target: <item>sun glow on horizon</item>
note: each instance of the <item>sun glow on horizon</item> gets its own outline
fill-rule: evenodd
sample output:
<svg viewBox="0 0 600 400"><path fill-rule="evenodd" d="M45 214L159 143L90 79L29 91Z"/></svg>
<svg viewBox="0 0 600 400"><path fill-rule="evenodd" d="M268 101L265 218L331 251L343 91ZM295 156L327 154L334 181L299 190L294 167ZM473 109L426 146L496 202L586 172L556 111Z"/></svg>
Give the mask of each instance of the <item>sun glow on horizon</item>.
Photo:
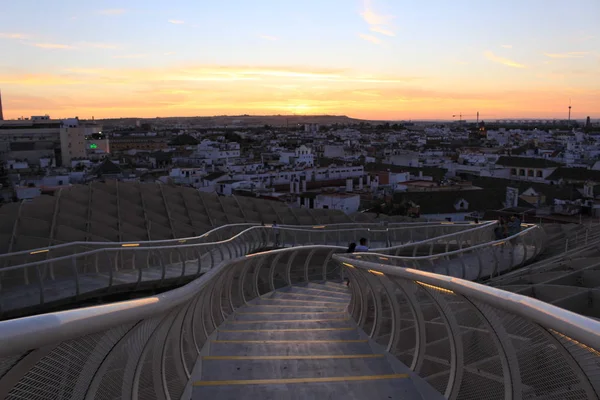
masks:
<svg viewBox="0 0 600 400"><path fill-rule="evenodd" d="M45 13L30 13L37 0L12 1L0 16L0 48L3 54L0 77L5 119L47 114L58 117L79 116L83 118L195 116L286 113L297 114L334 114L366 119L450 119L453 114L481 112L482 118L566 118L569 99L573 100L573 118L599 117L600 111L600 28L593 16L600 15L598 0L578 0L578 7L567 9L539 0L532 0L511 8L499 1L485 2L475 13L467 0L458 0L453 5L437 0L433 16L421 4L402 5L391 0L348 0L281 2L276 7L233 0L235 8L219 3L202 4L189 0L180 1L176 6L152 0L138 7L100 9L84 2L44 9ZM468 30L456 29L456 18L474 18L483 14L498 16ZM543 6L543 19L533 21L526 16ZM58 29L43 22L68 16ZM430 20L429 28L424 32L419 21L425 12ZM507 18L515 29L504 30ZM99 34L97 26L110 26ZM309 21L316 29L305 29ZM331 25L333 16L339 24ZM559 20L561 29L553 28Z"/></svg>

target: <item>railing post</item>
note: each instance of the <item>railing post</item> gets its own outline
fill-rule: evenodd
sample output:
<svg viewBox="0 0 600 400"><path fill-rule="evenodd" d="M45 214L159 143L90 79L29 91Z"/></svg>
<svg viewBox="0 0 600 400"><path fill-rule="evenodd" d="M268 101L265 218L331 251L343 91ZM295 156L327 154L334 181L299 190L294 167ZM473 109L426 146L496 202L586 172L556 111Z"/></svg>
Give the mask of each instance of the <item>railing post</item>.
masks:
<svg viewBox="0 0 600 400"><path fill-rule="evenodd" d="M39 266L39 264L37 264L36 267L36 271L38 276L40 291L40 305L44 304L44 288L42 275Z"/></svg>
<svg viewBox="0 0 600 400"><path fill-rule="evenodd" d="M80 294L80 285L77 267L77 261L76 257L71 258L71 262L74 273L75 282L76 296L77 298Z"/></svg>

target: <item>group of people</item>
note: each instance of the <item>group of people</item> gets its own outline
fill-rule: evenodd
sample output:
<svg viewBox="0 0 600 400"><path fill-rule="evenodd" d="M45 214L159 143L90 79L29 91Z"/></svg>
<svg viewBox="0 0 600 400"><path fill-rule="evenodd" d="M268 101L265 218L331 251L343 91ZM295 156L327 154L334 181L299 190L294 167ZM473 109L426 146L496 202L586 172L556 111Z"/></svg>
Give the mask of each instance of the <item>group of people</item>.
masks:
<svg viewBox="0 0 600 400"><path fill-rule="evenodd" d="M504 217L500 217L497 225L494 231L496 240L498 240L512 236L520 232L521 228L521 220L518 214L515 214L508 219Z"/></svg>

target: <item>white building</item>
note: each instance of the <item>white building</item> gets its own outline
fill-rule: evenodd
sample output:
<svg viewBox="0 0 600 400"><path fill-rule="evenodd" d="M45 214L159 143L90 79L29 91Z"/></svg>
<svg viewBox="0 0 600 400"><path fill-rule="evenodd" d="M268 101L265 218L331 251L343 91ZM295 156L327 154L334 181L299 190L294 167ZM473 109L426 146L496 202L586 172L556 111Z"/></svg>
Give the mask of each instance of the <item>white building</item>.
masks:
<svg viewBox="0 0 600 400"><path fill-rule="evenodd" d="M404 153L392 154L385 159L385 163L393 165L401 166L414 167L418 167L420 166L418 154L410 152L406 152Z"/></svg>
<svg viewBox="0 0 600 400"><path fill-rule="evenodd" d="M240 147L239 143L233 142L226 143L214 142L206 139L197 145L197 149L194 155L198 158L202 158L212 160L212 161L233 159L240 157Z"/></svg>
<svg viewBox="0 0 600 400"><path fill-rule="evenodd" d="M304 145L301 146L295 150L295 155L296 159L295 162L296 164L300 164L311 167L314 166L314 155L311 149Z"/></svg>
<svg viewBox="0 0 600 400"><path fill-rule="evenodd" d="M77 118L70 118L62 121L62 125L60 129L60 138L62 165L70 165L72 159L82 158L86 158L88 153L92 155L96 154L103 155L110 152L108 138L94 140L93 137L102 134L102 127L94 124L81 124Z"/></svg>
<svg viewBox="0 0 600 400"><path fill-rule="evenodd" d="M357 212L360 206L360 194L342 193L324 193L316 196L314 202L314 208L319 209L333 209L342 211L347 214Z"/></svg>
<svg viewBox="0 0 600 400"><path fill-rule="evenodd" d="M203 168L174 168L170 171L169 176L175 183L179 184L190 185L196 188L202 186L201 182L206 173Z"/></svg>

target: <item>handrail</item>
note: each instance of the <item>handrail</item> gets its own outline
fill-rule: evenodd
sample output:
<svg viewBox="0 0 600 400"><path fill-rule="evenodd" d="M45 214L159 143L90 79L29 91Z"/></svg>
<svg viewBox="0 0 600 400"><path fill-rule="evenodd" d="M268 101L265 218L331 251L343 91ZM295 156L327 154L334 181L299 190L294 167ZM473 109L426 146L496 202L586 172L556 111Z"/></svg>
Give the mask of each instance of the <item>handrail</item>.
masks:
<svg viewBox="0 0 600 400"><path fill-rule="evenodd" d="M456 236L456 233L451 233L424 240L418 242L418 243L420 245L427 244L438 241L441 239L445 239L449 237ZM484 229L497 224L497 221L488 221L479 224L474 229L467 230L461 232L472 232ZM396 246L395 249L401 249L407 247L411 247L416 246L417 242L410 242L402 245ZM519 234L518 232L515 236Z"/></svg>
<svg viewBox="0 0 600 400"><path fill-rule="evenodd" d="M37 248L2 254L0 254L0 259L22 255L29 255L33 254L46 253L59 249L77 246L90 246L119 247L123 245L135 243L141 246L148 244L175 243L182 243L195 240L203 239L216 234L229 228L234 228L246 226L250 227L254 226L271 227L272 223L264 225L256 223L238 223L222 225L204 233L196 236L173 239L151 240L143 241L123 241L119 242L101 241L77 241ZM282 229L287 228L295 229L300 228L308 229L310 226L314 229L325 229L341 227L345 226L361 228L371 226L382 226L381 223L364 223L357 222L353 223L341 223L318 225L277 225L277 227ZM419 226L435 226L448 224L443 222L402 222L400 223L389 223L388 226L403 225L399 228L409 228ZM474 224L470 222L466 222L458 221L451 224L461 226ZM485 224L487 221L483 221L479 224Z"/></svg>
<svg viewBox="0 0 600 400"><path fill-rule="evenodd" d="M378 255L384 256L390 259L396 259L401 260L405 259L418 260L427 260L459 254L461 253L475 251L481 248L493 246L512 240L518 237L523 236L532 231L540 229L537 225L533 225L509 237L497 240L487 242L459 249L437 254L422 256L399 256L384 254L380 254L376 253L381 249L374 249L366 253L356 252L348 255L348 257L353 258L357 256L359 257L365 254L377 256ZM396 246L395 248L410 247L413 245L419 245L429 243L440 239L441 238L446 238L458 235L455 233L441 236L423 241ZM474 232L477 229L474 229L468 232Z"/></svg>
<svg viewBox="0 0 600 400"><path fill-rule="evenodd" d="M384 264L352 259L345 254L337 254L332 257L343 263L347 267L361 269L368 272L375 271L388 276L400 277L414 281L424 283L470 297L506 310L525 318L532 320L548 328L563 333L580 342L595 349L600 349L600 321L574 313L564 309L533 298L458 278L407 268L399 268Z"/></svg>
<svg viewBox="0 0 600 400"><path fill-rule="evenodd" d="M52 335L52 329L60 329L65 324L72 324L73 332L77 333L74 337L92 332L100 325L108 323L110 319L102 319L102 324L88 322L90 318L116 318L110 326L119 324L130 315L140 319L157 311L147 310L148 306L161 301L168 302L173 307L182 303L217 273L225 268L228 263L236 260L225 260L217 266L186 286L155 296L139 300L133 300L88 308L94 311L91 316L86 314L85 308L21 318L10 321L0 322L0 356L6 355L5 351L13 352L17 349L15 341L23 340L29 343L39 343L42 337L44 343L52 343L57 341ZM410 270L381 264L376 264L356 259L361 253L333 255L342 262L350 263L354 266L377 266L383 272L388 274L390 270L399 271L405 271ZM246 258L280 253L288 250L325 249L342 252L346 247L311 245L283 249L271 250L246 256ZM136 251L138 248L107 248L89 251L86 255L108 251ZM41 264L38 262L2 269L6 271ZM442 278L453 280L458 279L410 269L412 271ZM8 322L14 322L16 328L6 331L8 336L4 335L4 328ZM152 248L144 248L144 250L153 250L168 249L169 247L160 246ZM217 243L231 242L243 233L233 237ZM170 247L182 247L201 246L206 244L184 245ZM73 256L65 256L60 259L67 259ZM46 260L41 263L52 262L52 260ZM363 254L378 255L372 252ZM252 227L247 230L263 227ZM522 231L516 236L527 231ZM484 244L477 247L487 246Z"/></svg>
<svg viewBox="0 0 600 400"><path fill-rule="evenodd" d="M341 229L333 231L326 231L320 230L316 231L302 227L297 228L278 226L274 228L270 226L255 225L248 228L227 239L215 242L201 243L185 243L183 239L177 240L177 244L168 246L128 247L104 247L83 252L71 255L64 256L5 267L0 269L0 273L33 266L43 264L47 264L70 259L74 257L80 257L93 255L102 252L128 252L179 249L183 249L197 247L212 247L231 242L254 230L265 229L284 231L303 232L347 232L365 229L361 227L355 228ZM436 240L453 236L489 227L496 223L492 221L487 223L481 224L474 228L461 231L436 237ZM374 248L373 251L394 250L398 248L413 246L423 243L428 243L433 239L425 239L427 240L382 248ZM391 230L401 230L409 228L399 227ZM440 226L438 224L430 226ZM339 248L347 248L339 246Z"/></svg>

